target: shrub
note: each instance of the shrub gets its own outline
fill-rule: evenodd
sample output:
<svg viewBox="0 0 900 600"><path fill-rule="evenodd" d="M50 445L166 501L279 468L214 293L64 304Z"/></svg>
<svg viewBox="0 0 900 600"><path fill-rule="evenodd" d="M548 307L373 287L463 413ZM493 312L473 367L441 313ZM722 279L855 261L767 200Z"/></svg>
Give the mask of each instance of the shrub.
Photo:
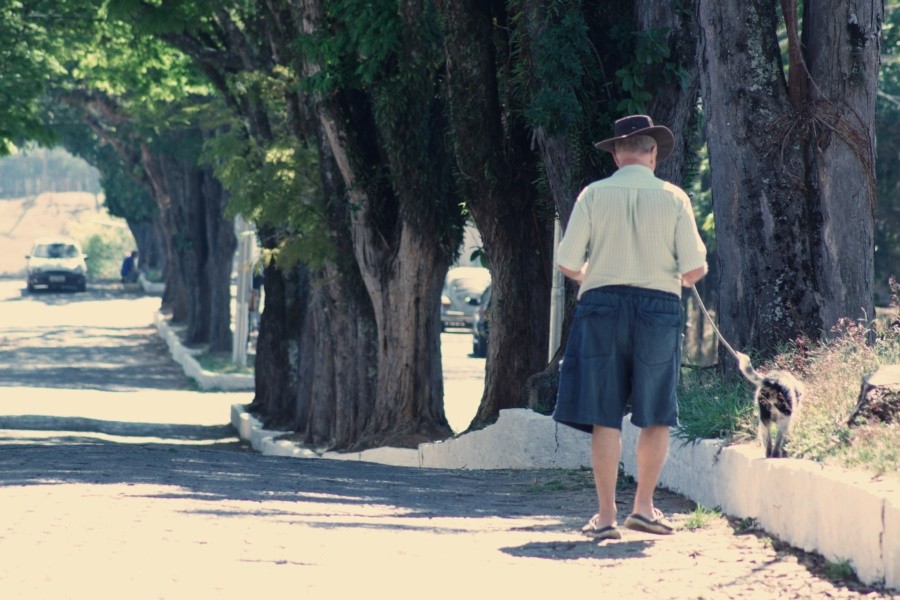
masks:
<svg viewBox="0 0 900 600"><path fill-rule="evenodd" d="M103 227L88 234L86 238L82 243L83 249L88 258L86 262L88 271L88 277L93 280L102 279L119 279L121 263L125 255L131 252L135 246L134 240L129 230L115 227Z"/></svg>

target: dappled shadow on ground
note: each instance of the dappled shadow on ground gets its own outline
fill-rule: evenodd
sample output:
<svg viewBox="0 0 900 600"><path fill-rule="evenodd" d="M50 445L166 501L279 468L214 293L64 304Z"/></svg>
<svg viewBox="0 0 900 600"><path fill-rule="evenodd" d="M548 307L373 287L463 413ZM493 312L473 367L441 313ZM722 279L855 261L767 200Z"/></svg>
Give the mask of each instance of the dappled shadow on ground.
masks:
<svg viewBox="0 0 900 600"><path fill-rule="evenodd" d="M137 389L191 389L193 385L180 368L170 357L165 343L156 336L152 328L114 328L50 326L38 328L0 330L0 386L33 386L75 389L122 390Z"/></svg>
<svg viewBox="0 0 900 600"><path fill-rule="evenodd" d="M415 516L506 517L552 515L561 519L568 531L582 523L584 507L594 503L592 488L547 492L530 492L543 482L559 477L553 472L496 471L492 472L409 469L352 461L286 459L239 452L223 452L195 446L155 445L123 445L97 440L87 443L68 443L61 439L57 443L37 446L11 443L3 445L0 454L0 485L45 485L49 483L103 483L150 484L180 487L185 496L210 502L209 510L216 511L216 501L233 500L256 502L300 502L307 498L315 498L316 502L364 505L389 505L415 511ZM686 509L690 503L680 498L680 504Z"/></svg>
<svg viewBox="0 0 900 600"><path fill-rule="evenodd" d="M73 290L43 289L37 289L29 293L23 281L19 296L13 296L3 301L10 302L34 302L51 306L58 306L116 298L127 298L142 297L146 295L140 287L127 287L118 282L110 281L100 281L88 282L86 292L77 292Z"/></svg>

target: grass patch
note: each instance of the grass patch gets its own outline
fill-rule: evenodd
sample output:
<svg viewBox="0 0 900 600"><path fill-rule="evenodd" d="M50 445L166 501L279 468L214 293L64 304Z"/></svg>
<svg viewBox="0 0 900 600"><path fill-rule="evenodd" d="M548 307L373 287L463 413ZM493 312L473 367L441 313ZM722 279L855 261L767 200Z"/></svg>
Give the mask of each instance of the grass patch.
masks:
<svg viewBox="0 0 900 600"><path fill-rule="evenodd" d="M204 353L194 357L204 370L224 374L253 374L254 372L252 357L248 358L248 367L239 367L232 362L232 357L230 353L220 352Z"/></svg>
<svg viewBox="0 0 900 600"><path fill-rule="evenodd" d="M683 528L692 531L709 527L714 522L719 520L723 517L721 513L718 509L708 509L698 504L694 511L688 517L684 524Z"/></svg>
<svg viewBox="0 0 900 600"><path fill-rule="evenodd" d="M744 534L756 531L760 529L759 522L754 518L750 517L746 517L735 522L733 526L734 531L738 534Z"/></svg>
<svg viewBox="0 0 900 600"><path fill-rule="evenodd" d="M836 562L828 561L824 567L823 571L826 577L832 580L856 580L856 575L849 561L847 560L841 560L843 561Z"/></svg>
<svg viewBox="0 0 900 600"><path fill-rule="evenodd" d="M786 447L790 456L850 468L868 470L877 475L900 472L900 423L888 424L878 422L860 423L851 428L846 422L856 406L862 379L882 366L900 363L900 329L890 326L897 314L885 310L879 317L869 323L843 320L820 342L814 344L798 341L778 354L773 360L758 365L757 370L785 369L792 372L805 382L807 393L799 411L795 412L792 435ZM742 381L726 383L715 370L686 369L679 387L680 427L673 432L676 437L688 441L704 439L723 439L727 441L755 440L757 425L752 387Z"/></svg>
<svg viewBox="0 0 900 600"><path fill-rule="evenodd" d="M680 426L672 432L676 438L689 442L695 442L705 439L747 440L753 438L755 427L751 424L754 417L754 408L752 400L752 390L749 385L741 382L725 382L714 370L684 370L678 390Z"/></svg>

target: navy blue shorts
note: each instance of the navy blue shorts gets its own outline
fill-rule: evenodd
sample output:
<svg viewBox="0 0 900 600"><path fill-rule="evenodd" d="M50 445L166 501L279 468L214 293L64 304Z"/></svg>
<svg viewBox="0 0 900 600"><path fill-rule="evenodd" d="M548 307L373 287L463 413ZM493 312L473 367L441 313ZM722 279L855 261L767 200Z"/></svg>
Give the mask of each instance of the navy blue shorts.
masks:
<svg viewBox="0 0 900 600"><path fill-rule="evenodd" d="M553 417L558 422L589 432L595 424L620 430L623 417L630 411L632 424L639 427L659 425L678 426L676 386L680 372L684 318L680 299L672 293L627 286L607 286L586 291L575 308L575 317L561 364L557 402Z"/></svg>

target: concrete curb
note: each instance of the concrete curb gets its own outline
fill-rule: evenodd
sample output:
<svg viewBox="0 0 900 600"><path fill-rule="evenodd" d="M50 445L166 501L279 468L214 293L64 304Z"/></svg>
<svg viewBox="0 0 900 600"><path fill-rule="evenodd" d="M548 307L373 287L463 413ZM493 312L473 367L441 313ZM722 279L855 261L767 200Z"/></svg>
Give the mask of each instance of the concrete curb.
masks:
<svg viewBox="0 0 900 600"><path fill-rule="evenodd" d="M152 282L146 279L143 272L139 272L138 280L145 293L162 295L165 290L165 283L159 282Z"/></svg>
<svg viewBox="0 0 900 600"><path fill-rule="evenodd" d="M173 359L181 365L185 374L192 379L196 381L201 390L208 391L216 390L223 391L246 391L255 389L255 379L253 375L232 373L226 374L204 370L193 356L201 351L187 349L182 344L176 332L172 329L164 315L158 310L154 314L154 323L162 339L166 342Z"/></svg>
<svg viewBox="0 0 900 600"><path fill-rule="evenodd" d="M716 508L733 517L755 519L764 530L802 550L818 552L833 562L849 561L860 580L870 585L883 585L890 589L900 589L900 481L872 481L861 474L806 461L789 459L766 460L756 444L726 447L712 440L687 445L674 438L659 485L688 497L704 507ZM241 438L265 455L366 461L389 465L427 468L500 469L581 468L590 466L589 435L555 423L551 418L526 409L502 410L495 425L440 442L419 445L418 449L382 448L353 453L317 453L280 438L292 432L266 430L242 405L232 405L231 423ZM623 420L623 463L626 474L636 476L635 444L640 429Z"/></svg>

